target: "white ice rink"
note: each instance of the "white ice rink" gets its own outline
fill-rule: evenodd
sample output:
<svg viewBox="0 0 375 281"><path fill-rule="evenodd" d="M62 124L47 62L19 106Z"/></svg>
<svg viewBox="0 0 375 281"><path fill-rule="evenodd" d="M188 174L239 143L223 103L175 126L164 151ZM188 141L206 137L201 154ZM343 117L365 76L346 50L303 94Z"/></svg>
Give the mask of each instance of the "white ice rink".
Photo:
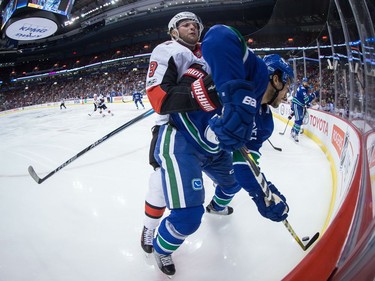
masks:
<svg viewBox="0 0 375 281"><path fill-rule="evenodd" d="M28 174L27 168L31 164L41 178L97 140L143 112L136 109L133 103L107 104L115 115L103 118L97 114L88 117L93 105L67 105L67 109L51 108L27 110L0 116L0 281L140 281L170 280L157 268L153 255L146 257L140 246L140 236L143 225L144 197L148 184L148 178L152 170L148 163L148 150L154 116L152 115L128 128L91 150L39 185ZM222 217L205 214L201 226L195 234L190 236L173 256L177 271L172 280L178 281L235 280L274 281L281 280L308 253L303 251L282 224L270 221L260 216L254 204L246 192L242 191L233 199L234 214L228 217ZM285 129L285 123L275 120L275 131L270 140L276 146L282 148L282 152L276 151L267 142L262 149L261 169L286 197L290 208L288 220L300 237L311 236L318 231L322 231L327 218L332 189L332 182L329 164L324 154L313 141L302 135L299 144L294 143L287 132L284 136L278 134ZM210 200L213 192L212 183L207 179L205 183L207 204ZM151 107L146 103L146 109Z"/></svg>

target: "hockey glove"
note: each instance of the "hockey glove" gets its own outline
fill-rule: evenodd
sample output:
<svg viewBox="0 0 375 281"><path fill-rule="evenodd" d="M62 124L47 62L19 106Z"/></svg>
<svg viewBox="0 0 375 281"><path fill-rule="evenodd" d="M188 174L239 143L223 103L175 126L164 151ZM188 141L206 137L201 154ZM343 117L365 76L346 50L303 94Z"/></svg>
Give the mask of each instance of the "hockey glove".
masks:
<svg viewBox="0 0 375 281"><path fill-rule="evenodd" d="M318 89L317 91L314 92L309 95L308 100L309 105L313 99L319 98L320 93Z"/></svg>
<svg viewBox="0 0 375 281"><path fill-rule="evenodd" d="M319 98L320 94L320 91L318 90L314 92L310 95L314 98L311 99Z"/></svg>
<svg viewBox="0 0 375 281"><path fill-rule="evenodd" d="M259 213L264 217L276 222L282 221L286 219L288 215L289 208L286 202L286 199L277 189L271 182L267 182L269 188L272 193L273 200L269 201L265 200L263 192L259 189L259 191L250 193L254 202L256 203Z"/></svg>
<svg viewBox="0 0 375 281"><path fill-rule="evenodd" d="M215 110L219 106L221 106L220 100L217 93L216 88L212 80L211 75L209 75L203 70L201 65L197 64L193 64L183 75L180 81L179 85L189 85L191 88L191 96L194 102L198 104L200 109L204 111L209 112Z"/></svg>
<svg viewBox="0 0 375 281"><path fill-rule="evenodd" d="M253 85L251 82L243 80L232 80L222 85L219 95L224 107L221 116L212 118L209 123L211 128L215 133L220 143L219 144L220 148L227 151L233 151L238 149L241 147L250 139L253 127L253 119L258 107L257 100L254 98L255 94L253 90Z"/></svg>
<svg viewBox="0 0 375 281"><path fill-rule="evenodd" d="M216 91L216 88L214 84L210 75L209 75L204 78L200 78L192 83L191 88L192 86L192 93L194 98L197 102L201 108L203 110L207 112L213 111L218 107L216 106L221 106L220 100Z"/></svg>
<svg viewBox="0 0 375 281"><path fill-rule="evenodd" d="M288 120L291 120L292 119L294 115L294 111L292 111L288 117Z"/></svg>

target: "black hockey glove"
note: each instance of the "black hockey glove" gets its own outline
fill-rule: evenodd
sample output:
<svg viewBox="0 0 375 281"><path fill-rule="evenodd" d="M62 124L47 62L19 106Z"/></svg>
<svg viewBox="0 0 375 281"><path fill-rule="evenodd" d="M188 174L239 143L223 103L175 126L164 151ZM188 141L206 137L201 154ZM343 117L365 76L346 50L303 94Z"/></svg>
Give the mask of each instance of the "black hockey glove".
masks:
<svg viewBox="0 0 375 281"><path fill-rule="evenodd" d="M216 91L216 88L212 80L211 75L209 75L203 70L201 65L197 64L193 64L183 75L180 81L179 85L187 84L191 86L191 96L194 102L198 105L200 109L207 112L215 110L219 106L221 106L220 100Z"/></svg>

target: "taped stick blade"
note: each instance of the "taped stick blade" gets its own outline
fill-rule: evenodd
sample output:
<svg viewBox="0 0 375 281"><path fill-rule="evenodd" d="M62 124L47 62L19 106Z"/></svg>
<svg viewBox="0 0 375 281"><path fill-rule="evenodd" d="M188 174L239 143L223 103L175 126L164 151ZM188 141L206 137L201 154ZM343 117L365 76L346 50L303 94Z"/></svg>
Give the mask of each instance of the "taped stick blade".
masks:
<svg viewBox="0 0 375 281"><path fill-rule="evenodd" d="M39 184L42 182L41 178L39 178L39 177L36 173L33 167L31 166L29 166L28 169L28 171L31 177Z"/></svg>
<svg viewBox="0 0 375 281"><path fill-rule="evenodd" d="M304 247L304 251L305 251L318 239L320 234L319 233L318 231L309 241Z"/></svg>

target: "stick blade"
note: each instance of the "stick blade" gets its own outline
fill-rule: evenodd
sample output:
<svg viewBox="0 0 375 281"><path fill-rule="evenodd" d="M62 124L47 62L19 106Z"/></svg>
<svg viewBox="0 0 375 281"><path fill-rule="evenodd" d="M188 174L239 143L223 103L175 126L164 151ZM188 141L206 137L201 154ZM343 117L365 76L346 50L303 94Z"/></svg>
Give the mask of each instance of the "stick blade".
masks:
<svg viewBox="0 0 375 281"><path fill-rule="evenodd" d="M39 184L42 182L41 178L39 178L39 177L36 173L33 167L31 166L29 166L28 169L28 171L31 177Z"/></svg>
<svg viewBox="0 0 375 281"><path fill-rule="evenodd" d="M306 245L305 245L303 250L305 251L318 239L320 234L319 233L318 231L309 241Z"/></svg>

